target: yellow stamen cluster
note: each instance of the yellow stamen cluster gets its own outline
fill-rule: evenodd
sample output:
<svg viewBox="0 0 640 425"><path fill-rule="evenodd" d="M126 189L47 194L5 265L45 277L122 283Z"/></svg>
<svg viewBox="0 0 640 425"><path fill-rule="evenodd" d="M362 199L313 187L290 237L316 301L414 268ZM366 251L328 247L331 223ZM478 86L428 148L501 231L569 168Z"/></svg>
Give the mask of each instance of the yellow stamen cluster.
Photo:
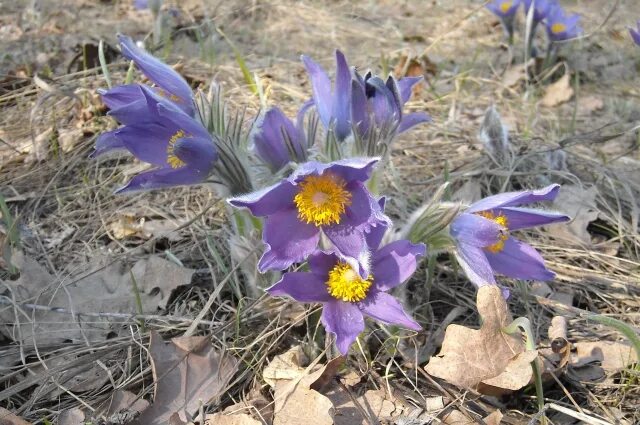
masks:
<svg viewBox="0 0 640 425"><path fill-rule="evenodd" d="M351 199L351 193L345 189L346 184L341 178L328 174L317 176L307 176L299 185L300 189L294 199L298 212L299 219L317 226L336 224L340 222L341 217L345 212L346 206L350 205Z"/></svg>
<svg viewBox="0 0 640 425"><path fill-rule="evenodd" d="M500 3L500 8L503 13L507 13L512 6L513 2L511 1L504 1Z"/></svg>
<svg viewBox="0 0 640 425"><path fill-rule="evenodd" d="M340 262L334 266L329 273L329 277L326 283L329 294L335 298L347 302L357 302L363 300L366 296L368 291L372 284L373 276L369 275L366 279L362 279L359 274L352 269L350 265Z"/></svg>
<svg viewBox="0 0 640 425"><path fill-rule="evenodd" d="M167 150L167 162L172 168L176 169L182 167L186 163L176 156L174 152L175 148L175 144L178 139L186 137L186 133L182 130L178 130L169 140Z"/></svg>
<svg viewBox="0 0 640 425"><path fill-rule="evenodd" d="M160 96L168 99L174 102L178 103L183 102L181 98L173 94L172 94L161 88L157 88L156 93Z"/></svg>
<svg viewBox="0 0 640 425"><path fill-rule="evenodd" d="M499 241L492 245L483 248L490 252L495 253L501 252L504 248L505 242L509 237L508 230L508 220L506 216L501 214L497 216L491 211L481 211L476 214L495 222L505 229L499 236Z"/></svg>
<svg viewBox="0 0 640 425"><path fill-rule="evenodd" d="M555 23L551 25L551 32L555 34L558 34L563 32L566 31L567 28L565 24L561 23Z"/></svg>

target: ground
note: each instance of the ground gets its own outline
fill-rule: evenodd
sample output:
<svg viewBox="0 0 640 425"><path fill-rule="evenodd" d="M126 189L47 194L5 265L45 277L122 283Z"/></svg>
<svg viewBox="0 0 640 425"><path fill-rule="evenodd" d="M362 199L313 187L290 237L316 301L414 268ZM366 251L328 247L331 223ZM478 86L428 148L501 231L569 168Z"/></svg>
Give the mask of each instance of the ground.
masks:
<svg viewBox="0 0 640 425"><path fill-rule="evenodd" d="M567 319L566 339L572 343L628 342L619 329L593 320L591 312L622 321L637 335L640 282L640 202L640 153L637 127L640 123L640 47L634 45L626 30L640 15L633 1L562 1L564 7L581 15L585 35L561 46L559 65L539 79L525 79L518 67L524 62L523 33L518 31L514 47L507 48L498 20L477 1L233 1L179 1L164 28L171 28L155 53L177 67L193 86L207 90L213 80L224 89L231 111L244 111L248 122L260 109L260 99L251 92L231 45L261 81L270 105L278 105L291 116L312 93L299 55L310 55L333 73L333 51L338 47L359 70L425 76L425 83L414 95L406 109L428 112L434 119L397 139L384 185L389 213L400 224L447 180L453 201L471 201L490 194L557 183L564 186L558 201L550 207L574 216L572 224L520 234L537 248L558 276L547 284L503 281L510 289L509 308L513 316L529 317L540 349L551 346L548 328L554 316ZM95 90L107 87L97 60L97 42L104 39L113 83L123 83L128 66L119 56L115 35L120 32L141 40L153 30L152 12L134 9L129 1L45 1L0 2L0 192L9 209L2 211L0 275L0 323L0 406L34 423L61 422L59 414L74 408L94 411L118 390L128 390L140 398L151 399L153 376L147 348L153 330L167 338L184 334L212 336L214 346L239 360L228 387L204 407L217 412L257 392L268 398L270 391L262 376L267 363L300 343L312 359L322 352L313 346L317 310L274 301L242 284L228 253L228 227L224 203L203 186L118 197L112 191L141 169L139 164L124 156L101 161L87 158L98 133L115 127ZM400 295L426 329L410 341L420 359L390 350L385 341L389 335L372 325L367 334L373 355L354 350L339 374L358 373L358 384L349 387L356 396L372 389L391 389L411 406L424 408L424 400L442 397L443 405L427 413L441 421L455 409L471 420L501 409L506 424L528 423L537 411L533 386L501 396L488 396L430 377L422 367L438 351L445 327L452 323L478 328L475 289L443 253L431 274L423 267ZM545 381L545 401L578 414L573 416L548 409L553 423L640 423L638 373L632 366L605 368L599 370L567 366ZM485 112L493 104L510 132L509 157L492 159L479 136ZM17 309L9 288L18 281L30 290ZM67 306L65 311L37 314L24 303L53 307ZM129 290L117 290L140 277L141 301ZM85 313L83 331L72 332L78 311ZM132 318L139 304L154 309ZM131 311L120 309L131 301Z"/></svg>

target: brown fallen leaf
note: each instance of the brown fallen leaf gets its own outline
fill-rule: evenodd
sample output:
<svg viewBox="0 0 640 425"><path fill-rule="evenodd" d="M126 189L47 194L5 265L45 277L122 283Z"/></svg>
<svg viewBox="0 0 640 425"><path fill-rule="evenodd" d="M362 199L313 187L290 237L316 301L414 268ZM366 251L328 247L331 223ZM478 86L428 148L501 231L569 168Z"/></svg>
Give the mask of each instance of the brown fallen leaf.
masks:
<svg viewBox="0 0 640 425"><path fill-rule="evenodd" d="M607 372L616 372L624 369L633 363L638 361L636 353L632 346L625 343L605 341L598 341L594 342L577 342L573 344L577 352L571 357L570 364L572 367L577 368L593 363L599 363L602 368Z"/></svg>
<svg viewBox="0 0 640 425"><path fill-rule="evenodd" d="M604 108L604 102L602 98L597 96L591 95L586 95L578 98L577 103L577 110L578 114L583 115L591 115L596 111L600 110Z"/></svg>
<svg viewBox="0 0 640 425"><path fill-rule="evenodd" d="M531 368L524 365L536 357L536 352L525 352L525 347L520 335L509 335L501 331L513 321L499 287L495 286L484 286L477 291L477 308L483 321L480 329L476 330L454 324L447 326L440 354L431 358L425 369L428 373L461 387L482 389L479 385L484 381L485 388L504 385L503 390L513 390L528 384L531 376Z"/></svg>
<svg viewBox="0 0 640 425"><path fill-rule="evenodd" d="M254 418L247 414L243 414L225 415L221 413L217 413L212 415L207 415L205 419L205 425L262 425L262 423Z"/></svg>
<svg viewBox="0 0 640 425"><path fill-rule="evenodd" d="M77 408L71 408L73 409L65 410L59 414L57 424L60 425L85 425L85 414L81 409Z"/></svg>
<svg viewBox="0 0 640 425"><path fill-rule="evenodd" d="M452 410L443 417L442 422L447 425L476 425L481 422L469 418L462 413L458 410ZM483 417L483 422L487 425L500 425L503 415L499 410L496 410L484 418Z"/></svg>
<svg viewBox="0 0 640 425"><path fill-rule="evenodd" d="M137 396L133 393L128 391L118 390L112 394L110 398L97 407L94 417L103 417L111 420L115 416L126 419L126 423L130 422L135 417L143 411L149 406L149 402ZM110 421L115 422L115 420Z"/></svg>
<svg viewBox="0 0 640 425"><path fill-rule="evenodd" d="M570 73L567 71L559 80L549 85L546 89L545 94L541 102L543 106L552 107L556 106L568 101L573 97L574 91L571 86Z"/></svg>
<svg viewBox="0 0 640 425"><path fill-rule="evenodd" d="M294 346L286 352L280 355L275 356L273 360L263 369L262 376L265 382L275 389L279 381L289 382L302 376L304 376L306 368L301 365L308 363L308 359L304 353L301 346Z"/></svg>
<svg viewBox="0 0 640 425"><path fill-rule="evenodd" d="M153 237L164 237L171 241L178 241L181 237L175 230L180 227L181 223L170 220L148 220L144 217L139 217L134 213L121 213L117 220L109 224L109 229L114 239L120 240L132 237L138 237L144 239L149 239Z"/></svg>
<svg viewBox="0 0 640 425"><path fill-rule="evenodd" d="M596 185L587 189L581 186L575 185L563 185L558 195L553 203L553 207L560 209L573 219L566 225L554 228L554 235L558 240L563 241L570 245L581 244L592 245L592 237L587 228L590 223L598 218L599 214L596 199L598 192Z"/></svg>
<svg viewBox="0 0 640 425"><path fill-rule="evenodd" d="M324 368L321 369L300 379L295 379L286 383L281 381L277 384L274 393L274 416L273 425L308 425L311 417L314 425L334 425L334 407L329 398L310 388L312 384L316 382L324 372Z"/></svg>
<svg viewBox="0 0 640 425"><path fill-rule="evenodd" d="M31 423L26 421L23 419L15 415L9 411L1 407L0 408L0 425L31 425Z"/></svg>
<svg viewBox="0 0 640 425"><path fill-rule="evenodd" d="M152 331L149 352L151 356L154 381L154 395L153 404L140 415L134 423L142 425L165 425L173 415L178 414L174 421L188 422L193 414L198 410L200 403L209 404L220 396L224 392L238 365L237 360L224 352L218 352L209 341L204 345L202 337L190 337L176 338L177 343L173 340L166 343L158 333ZM185 351L178 347L190 347L195 351Z"/></svg>

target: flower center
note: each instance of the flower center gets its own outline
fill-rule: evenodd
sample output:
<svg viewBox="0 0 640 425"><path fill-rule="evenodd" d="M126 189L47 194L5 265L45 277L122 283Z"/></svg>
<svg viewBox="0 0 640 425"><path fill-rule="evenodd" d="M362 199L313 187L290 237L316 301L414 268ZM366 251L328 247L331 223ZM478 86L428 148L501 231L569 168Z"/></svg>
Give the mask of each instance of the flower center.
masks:
<svg viewBox="0 0 640 425"><path fill-rule="evenodd" d="M357 302L363 300L366 296L368 291L372 284L373 276L369 275L366 279L362 279L348 264L340 262L333 267L329 274L328 280L326 283L329 294L335 298L347 302Z"/></svg>
<svg viewBox="0 0 640 425"><path fill-rule="evenodd" d="M178 103L183 102L181 98L173 94L172 94L161 88L157 87L156 89L156 93L160 96L164 98L166 98L174 102Z"/></svg>
<svg viewBox="0 0 640 425"><path fill-rule="evenodd" d="M503 13L507 13L512 6L512 1L504 1L500 4L500 8Z"/></svg>
<svg viewBox="0 0 640 425"><path fill-rule="evenodd" d="M186 165L184 161L177 157L174 152L175 148L175 144L178 139L186 137L186 133L182 130L178 130L169 140L167 150L167 162L172 168L176 169Z"/></svg>
<svg viewBox="0 0 640 425"><path fill-rule="evenodd" d="M499 234L499 241L492 245L483 248L490 252L495 253L501 252L504 248L505 242L509 237L508 230L508 220L506 216L500 213L497 217L492 211L481 211L476 214L485 218L493 221L501 226L505 230Z"/></svg>
<svg viewBox="0 0 640 425"><path fill-rule="evenodd" d="M351 204L351 193L344 188L346 184L341 178L331 175L322 175L320 176L308 176L299 184L300 190L294 198L295 204L298 210L298 217L308 223L313 223L317 226L336 224L340 222L341 217L345 212L345 207Z"/></svg>
<svg viewBox="0 0 640 425"><path fill-rule="evenodd" d="M553 25L552 23L551 29L552 33L557 34L566 31L566 25L562 23L554 23Z"/></svg>

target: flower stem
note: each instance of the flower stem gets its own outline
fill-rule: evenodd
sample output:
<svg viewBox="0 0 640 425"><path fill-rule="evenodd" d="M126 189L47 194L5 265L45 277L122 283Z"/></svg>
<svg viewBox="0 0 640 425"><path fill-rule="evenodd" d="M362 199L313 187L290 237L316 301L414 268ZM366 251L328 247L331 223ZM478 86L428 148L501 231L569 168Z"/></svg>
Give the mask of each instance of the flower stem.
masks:
<svg viewBox="0 0 640 425"><path fill-rule="evenodd" d="M536 350L535 340L529 319L522 317L516 319L509 325L502 330L509 335L514 334L519 327L525 334L526 338L526 348L528 351L532 350ZM537 400L539 412L544 410L544 397L542 383L542 377L540 368L538 367L537 358L531 362L531 364L534 376ZM543 414L541 421L542 424L546 424L546 419Z"/></svg>

